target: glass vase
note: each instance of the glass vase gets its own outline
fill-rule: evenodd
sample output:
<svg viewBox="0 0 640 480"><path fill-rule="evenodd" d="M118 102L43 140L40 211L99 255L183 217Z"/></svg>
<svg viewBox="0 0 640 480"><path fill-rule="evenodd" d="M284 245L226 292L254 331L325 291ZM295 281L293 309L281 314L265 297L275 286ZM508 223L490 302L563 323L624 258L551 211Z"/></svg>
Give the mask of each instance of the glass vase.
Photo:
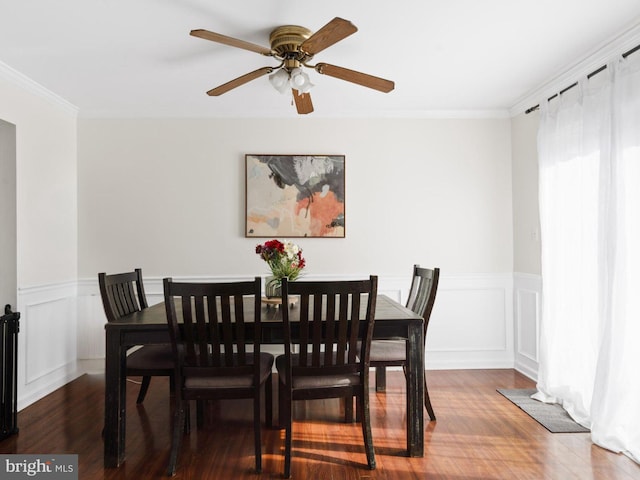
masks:
<svg viewBox="0 0 640 480"><path fill-rule="evenodd" d="M265 296L268 298L276 298L282 296L281 287L281 279L274 276L268 276L265 280Z"/></svg>

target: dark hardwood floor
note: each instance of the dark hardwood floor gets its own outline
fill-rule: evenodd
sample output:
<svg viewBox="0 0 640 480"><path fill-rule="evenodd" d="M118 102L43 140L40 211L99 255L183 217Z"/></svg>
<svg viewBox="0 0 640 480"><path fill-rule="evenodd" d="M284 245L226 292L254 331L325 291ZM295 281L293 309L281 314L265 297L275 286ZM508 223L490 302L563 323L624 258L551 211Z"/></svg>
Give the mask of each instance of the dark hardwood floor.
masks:
<svg viewBox="0 0 640 480"><path fill-rule="evenodd" d="M438 420L425 425L425 458L408 458L404 455L405 435L404 381L401 372L388 372L387 394L371 393L372 424L377 464L377 470L367 470L361 430L357 424L343 424L340 401L332 399L299 403L294 413L292 479L368 479L388 480L423 479L477 480L482 479L640 479L640 466L623 455L618 455L593 445L588 434L552 434L496 392L496 388L530 388L534 383L513 370L428 371L429 391ZM20 433L0 442L0 453L75 453L79 455L79 478L83 480L163 478L166 470L170 443L170 407L168 379L154 378L143 406L136 407L137 385L128 384L127 459L120 469L104 469L101 433L103 419L104 379L102 375L85 375L20 412L18 422ZM221 401L208 406L204 429L194 429L183 443L176 479L232 479L281 478L283 467L283 430L263 429L263 473L259 475L252 470L254 463L250 401Z"/></svg>

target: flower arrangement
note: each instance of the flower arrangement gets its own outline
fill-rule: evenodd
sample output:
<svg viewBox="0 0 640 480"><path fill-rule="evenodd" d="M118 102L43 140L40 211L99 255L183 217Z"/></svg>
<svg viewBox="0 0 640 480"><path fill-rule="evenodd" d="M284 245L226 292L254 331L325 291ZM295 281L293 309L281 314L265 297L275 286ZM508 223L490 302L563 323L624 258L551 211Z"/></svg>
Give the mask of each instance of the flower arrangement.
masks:
<svg viewBox="0 0 640 480"><path fill-rule="evenodd" d="M306 264L305 260L302 255L302 250L297 245L290 241L282 242L276 239L272 239L256 246L255 252L266 262L270 269L274 278L270 280L271 287L279 287L281 283L282 279L286 277L289 281L293 281L297 279Z"/></svg>

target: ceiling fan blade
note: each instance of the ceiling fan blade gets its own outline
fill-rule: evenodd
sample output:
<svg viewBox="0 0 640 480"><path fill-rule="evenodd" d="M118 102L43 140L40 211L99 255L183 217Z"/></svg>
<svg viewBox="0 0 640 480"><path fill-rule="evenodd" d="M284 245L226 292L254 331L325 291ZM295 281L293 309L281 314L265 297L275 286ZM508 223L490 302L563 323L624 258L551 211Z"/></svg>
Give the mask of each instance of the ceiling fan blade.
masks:
<svg viewBox="0 0 640 480"><path fill-rule="evenodd" d="M395 88L394 82L389 80L337 66L324 63L318 63L315 68L318 73L327 75L350 82L354 83L386 93L388 93Z"/></svg>
<svg viewBox="0 0 640 480"><path fill-rule="evenodd" d="M293 98L296 105L297 111L300 114L306 114L310 113L314 111L312 101L309 93L300 93L297 89L292 89Z"/></svg>
<svg viewBox="0 0 640 480"><path fill-rule="evenodd" d="M264 67L246 74L239 77L219 86L212 89L207 92L207 95L212 96L218 96L223 94L233 89L260 77L270 73L273 71L273 67Z"/></svg>
<svg viewBox="0 0 640 480"><path fill-rule="evenodd" d="M311 55L314 55L352 34L357 31L357 27L347 20L336 17L312 35L299 46L301 50Z"/></svg>
<svg viewBox="0 0 640 480"><path fill-rule="evenodd" d="M202 29L191 30L190 35L208 40L227 45L259 53L267 56L271 56L273 52L268 48L249 42Z"/></svg>

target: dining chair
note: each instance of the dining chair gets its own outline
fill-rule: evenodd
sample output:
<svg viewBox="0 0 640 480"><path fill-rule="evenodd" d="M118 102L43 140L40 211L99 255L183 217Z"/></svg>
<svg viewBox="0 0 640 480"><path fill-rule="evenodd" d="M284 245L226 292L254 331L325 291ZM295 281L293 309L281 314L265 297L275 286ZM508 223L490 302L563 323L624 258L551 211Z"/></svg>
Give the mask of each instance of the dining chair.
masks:
<svg viewBox="0 0 640 480"><path fill-rule="evenodd" d="M292 402L298 400L356 397L358 404L368 467L373 470L376 465L371 429L368 391L369 379L369 352L373 331L377 291L377 276L371 276L369 280L341 281L301 281L289 282L285 277L282 282L283 305L289 305L289 296L298 296L299 322L290 322L290 308L281 308L284 327L284 354L276 357L276 368L278 373L280 425L285 427L285 457L284 476L289 479L291 472L292 427Z"/></svg>
<svg viewBox="0 0 640 480"><path fill-rule="evenodd" d="M174 418L168 476L174 476L183 435L189 431L189 402L219 399L253 399L253 414L255 461L256 472L261 472L261 404L263 385L265 392L265 414L267 426L271 424L272 412L272 371L274 356L261 350L261 278L257 277L252 281L225 283L189 283L173 282L171 278L164 278L164 291L166 311L174 359L176 387Z"/></svg>
<svg viewBox="0 0 640 480"><path fill-rule="evenodd" d="M435 301L440 273L439 268L429 269L414 265L413 270L413 275L406 307L423 317L423 340L426 342L428 324ZM406 340L373 340L371 346L370 363L376 370L376 391L381 392L386 391L386 366L402 366L406 377ZM424 403L431 421L436 420L428 392L425 369L424 374Z"/></svg>
<svg viewBox="0 0 640 480"><path fill-rule="evenodd" d="M103 306L108 322L113 322L126 315L148 308L144 287L141 269L137 268L132 272L113 274L99 273L98 277ZM152 376L169 376L171 388L173 391L173 374L174 370L173 357L170 344L142 346L128 354L126 360L126 376L141 376L142 380L136 403L140 405L144 401Z"/></svg>

